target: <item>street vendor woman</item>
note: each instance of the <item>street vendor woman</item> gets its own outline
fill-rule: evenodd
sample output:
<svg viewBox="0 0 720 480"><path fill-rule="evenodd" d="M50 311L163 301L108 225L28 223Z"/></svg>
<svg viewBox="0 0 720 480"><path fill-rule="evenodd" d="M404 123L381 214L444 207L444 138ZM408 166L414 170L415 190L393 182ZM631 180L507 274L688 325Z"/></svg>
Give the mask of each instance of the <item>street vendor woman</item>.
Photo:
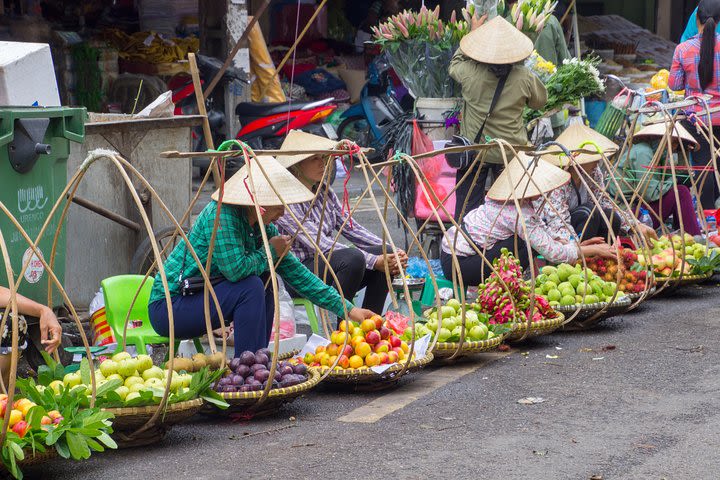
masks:
<svg viewBox="0 0 720 480"><path fill-rule="evenodd" d="M16 294L17 311L20 315L18 319L18 351L26 349L28 338L28 329L25 315L39 318L40 336L40 342L47 353L52 353L57 349L61 342L62 328L56 316L51 308L40 304L19 294ZM0 341L0 370L4 384L7 388L11 363L12 341L12 322L8 314ZM0 286L0 319L4 314L5 310L10 308L10 290Z"/></svg>
<svg viewBox="0 0 720 480"><path fill-rule="evenodd" d="M547 92L541 80L521 63L533 53L533 41L500 16L496 17L486 23L473 19L473 31L461 39L459 48L453 57L449 70L450 76L461 85L463 101L461 126L461 135L474 144L477 137L479 143L486 143L486 138L500 138L514 145L525 145L529 142L523 118L523 110L527 107L539 110L547 101ZM470 186L479 166L479 161L468 168L459 169L456 176L458 182L471 170L465 182L459 185L456 191L455 217L459 222L463 212L468 212L478 207L484 201L486 181L490 172L496 177L502 171L503 165L502 153L498 149L492 149L479 157L484 160L483 167L472 190ZM491 109L495 97L495 106ZM467 207L463 207L467 198Z"/></svg>
<svg viewBox="0 0 720 480"><path fill-rule="evenodd" d="M550 263L575 263L581 256L593 256L614 257L615 250L598 237L581 242L579 246L574 242L558 242L533 208L533 200L567 184L571 174L540 159L535 159L519 153L492 185L483 204L466 215L460 227L490 263L500 256L503 247L514 252L516 242L518 257L524 269L529 265L527 244ZM453 250L457 257L464 284L473 286L480 284L491 272L482 258L455 226L447 231L442 243L441 263L445 278L453 279ZM516 206L515 199L519 204L519 211Z"/></svg>
<svg viewBox="0 0 720 480"><path fill-rule="evenodd" d="M236 356L247 350L253 351L268 346L274 315L274 303L271 282L265 289L265 283L269 276L269 264L254 204L260 205L263 211L262 218L270 245L271 261L276 262L290 247L289 237L280 236L274 222L284 214L283 200L288 204L308 202L314 195L272 157L254 158L225 183L219 218L219 222L209 275L214 278L214 287L226 325L234 322L234 343ZM182 241L174 249L164 264L169 286L176 338L191 338L206 333L203 291L183 295L181 280L199 276L199 268ZM370 311L356 307L313 275L292 253L288 253L275 269L286 284L317 305L343 318L345 306L351 320L360 321L373 315ZM215 191L207 206L203 209L187 236L201 262L205 265L219 201L219 191ZM149 301L149 314L152 325L159 335L169 336L169 318L162 282L157 273ZM210 303L212 326L217 329L221 324L212 297ZM251 194L249 173L255 186L255 194ZM274 192L272 185L282 196L282 201ZM261 161L267 178L258 166Z"/></svg>
<svg viewBox="0 0 720 480"><path fill-rule="evenodd" d="M573 123L557 138L557 142L570 150L581 149L595 151L599 149L598 153L583 153L575 154L571 163L559 147L553 145L548 148L549 153L541 158L552 164L570 172L572 177L569 183L548 193L547 200L537 199L535 206L557 240L568 240L577 235L582 239L598 237L610 240L610 226L615 235L627 234L631 228L636 228L646 237L657 238L655 230L638 222L632 214L622 208L607 195L605 173L600 163L604 155L609 161L620 148L604 136L581 123ZM568 225L574 230L569 231Z"/></svg>
<svg viewBox="0 0 720 480"><path fill-rule="evenodd" d="M330 187L322 183L328 163L328 155L301 154L278 156L278 162L289 170L305 187L320 194L312 201L290 205L288 208L302 224L307 232L307 236L288 212L276 221L281 234L292 236L297 235L291 251L310 271L315 271L316 250L315 241L324 255L329 256L329 262L338 280L345 298L352 300L360 289L366 288L362 307L381 314L388 294L388 284L385 273L387 268L392 277L400 273L400 265L406 268L408 259L405 251L399 250L397 258L386 244L383 255L383 240L363 226L355 219L349 219L349 211L344 210L338 197ZM281 147L284 151L333 150L338 142L326 138L300 131L293 130L289 132ZM328 285L334 285L334 278L326 271L326 264L318 257L318 274ZM335 241L337 231L354 244L355 249Z"/></svg>
<svg viewBox="0 0 720 480"><path fill-rule="evenodd" d="M655 228L659 227L661 222L673 216L673 229L680 229L681 218L684 231L692 235L701 235L701 230L693 204L692 195L688 187L677 182L678 202L676 198L673 177L667 157L667 145L657 161L659 145L667 130L667 123L656 123L643 128L632 137L633 145L618 161L617 168L618 183L628 202L636 203L638 199L636 192L645 201L639 207L648 209ZM698 143L680 123L674 123L671 135L673 152L678 152L680 141L689 150L699 149ZM616 185L610 184L607 189L613 196L617 191ZM678 153L673 153L672 163L678 165ZM705 182L715 182L712 173ZM679 175L687 175L687 170L681 170Z"/></svg>

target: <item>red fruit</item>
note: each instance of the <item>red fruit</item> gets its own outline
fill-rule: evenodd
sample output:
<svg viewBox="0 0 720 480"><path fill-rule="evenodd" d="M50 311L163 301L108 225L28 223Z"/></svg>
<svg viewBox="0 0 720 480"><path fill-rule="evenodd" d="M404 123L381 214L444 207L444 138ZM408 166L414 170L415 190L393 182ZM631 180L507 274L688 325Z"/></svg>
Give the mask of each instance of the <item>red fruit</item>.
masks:
<svg viewBox="0 0 720 480"><path fill-rule="evenodd" d="M402 341L399 337L395 336L390 336L389 341L391 345L392 348L400 347L402 342Z"/></svg>
<svg viewBox="0 0 720 480"><path fill-rule="evenodd" d="M381 339L380 334L377 330L373 330L371 331L366 333L365 335L365 339L367 343L371 345L375 345L379 343Z"/></svg>
<svg viewBox="0 0 720 480"><path fill-rule="evenodd" d="M19 437L23 438L29 429L29 424L25 421L23 420L18 422L14 425L12 429Z"/></svg>
<svg viewBox="0 0 720 480"><path fill-rule="evenodd" d="M348 358L352 356L354 354L353 349L353 347L349 345L346 345L343 350L341 354L347 356Z"/></svg>
<svg viewBox="0 0 720 480"><path fill-rule="evenodd" d="M4 400L0 400L0 416L4 416L6 409L7 403L7 399L2 399Z"/></svg>
<svg viewBox="0 0 720 480"><path fill-rule="evenodd" d="M383 318L379 315L374 315L374 316L370 318L375 322L375 328L379 330L383 325Z"/></svg>
<svg viewBox="0 0 720 480"><path fill-rule="evenodd" d="M381 339L383 340L387 340L391 333L391 332L387 327L383 326L381 326L379 330Z"/></svg>

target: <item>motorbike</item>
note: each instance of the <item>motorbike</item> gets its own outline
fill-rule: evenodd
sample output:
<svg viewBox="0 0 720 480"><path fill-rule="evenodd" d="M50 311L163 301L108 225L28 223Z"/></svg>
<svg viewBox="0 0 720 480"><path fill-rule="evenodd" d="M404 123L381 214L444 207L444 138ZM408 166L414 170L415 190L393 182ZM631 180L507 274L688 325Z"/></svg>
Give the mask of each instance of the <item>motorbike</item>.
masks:
<svg viewBox="0 0 720 480"><path fill-rule="evenodd" d="M333 97L316 101L269 103L241 102L234 107L241 127L234 137L255 149L278 149L289 131L293 129L298 129L332 138L337 138L331 126L322 124L323 120L334 112L337 107ZM176 104L175 115L197 114L197 108L192 79L186 74L174 77L168 84L173 93L172 101ZM225 141L225 113L214 107L212 99L207 99L207 113L213 140L216 146ZM213 78L223 65L218 59L202 55L196 55L202 83L207 79ZM231 66L223 76L223 82L231 82L236 80L249 84L246 73ZM194 151L207 151L201 126L196 127L193 133ZM226 162L227 178L241 166L241 160L231 159ZM209 167L210 158L200 157L194 160L194 164L203 172Z"/></svg>
<svg viewBox="0 0 720 480"><path fill-rule="evenodd" d="M336 132L339 138L351 140L363 147L373 148L376 152L369 157L370 161L377 161L387 141L388 133L396 127L396 119L403 116L405 112L395 96L395 92L390 77L390 67L385 58L381 55L371 62L368 68L368 80L362 90L360 102L352 106L342 114L342 120Z"/></svg>

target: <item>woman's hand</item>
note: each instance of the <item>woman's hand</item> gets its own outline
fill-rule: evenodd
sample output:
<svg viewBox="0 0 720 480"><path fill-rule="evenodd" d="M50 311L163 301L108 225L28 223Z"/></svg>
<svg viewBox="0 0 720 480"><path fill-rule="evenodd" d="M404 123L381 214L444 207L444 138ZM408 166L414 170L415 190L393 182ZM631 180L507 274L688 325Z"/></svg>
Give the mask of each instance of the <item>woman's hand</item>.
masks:
<svg viewBox="0 0 720 480"><path fill-rule="evenodd" d="M354 321L359 323L366 319L368 319L375 315L375 313L369 310L355 307L348 312L348 316L350 320Z"/></svg>
<svg viewBox="0 0 720 480"><path fill-rule="evenodd" d="M657 232L651 227L647 225L643 224L638 224L638 229L641 234L648 239L658 239Z"/></svg>
<svg viewBox="0 0 720 480"><path fill-rule="evenodd" d="M62 328L53 312L50 308L43 308L40 315L39 320L41 338L41 342L47 353L52 353L57 349L61 342Z"/></svg>
<svg viewBox="0 0 720 480"><path fill-rule="evenodd" d="M605 240L601 237L593 237L593 238L586 240L582 241L579 246L585 246L596 245L605 243Z"/></svg>
<svg viewBox="0 0 720 480"><path fill-rule="evenodd" d="M398 250L396 255L390 252L389 252L384 256L382 255L378 256L377 260L374 266L375 270L384 272L386 270L386 266L392 276L400 274L400 266L406 268L408 261L408 256L404 251Z"/></svg>
<svg viewBox="0 0 720 480"><path fill-rule="evenodd" d="M608 244L603 242L604 243L598 243L587 245L582 245L580 248L582 255L586 257L600 256L600 257L612 259L616 259L616 249Z"/></svg>
<svg viewBox="0 0 720 480"><path fill-rule="evenodd" d="M277 256L280 257L284 256L286 252L290 249L291 243L290 238L292 237L285 235L280 236L275 236L269 239L269 243L273 248Z"/></svg>

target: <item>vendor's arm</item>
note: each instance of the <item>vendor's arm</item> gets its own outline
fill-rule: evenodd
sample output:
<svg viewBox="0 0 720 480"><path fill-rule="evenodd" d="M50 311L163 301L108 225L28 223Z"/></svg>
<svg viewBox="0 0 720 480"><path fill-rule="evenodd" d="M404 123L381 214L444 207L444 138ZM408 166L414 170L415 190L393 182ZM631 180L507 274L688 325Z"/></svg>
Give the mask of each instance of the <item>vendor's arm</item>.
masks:
<svg viewBox="0 0 720 480"><path fill-rule="evenodd" d="M684 57L684 52L686 48L685 44L681 44L676 47L668 80L668 88L674 91L680 91L685 89L686 82L685 73L682 61Z"/></svg>
<svg viewBox="0 0 720 480"><path fill-rule="evenodd" d="M548 100L547 89L540 79L528 69L524 67L520 67L526 70L528 80L527 85L528 90L527 93L527 104L530 109L537 110L545 106Z"/></svg>
<svg viewBox="0 0 720 480"><path fill-rule="evenodd" d="M540 254L548 261L552 263L573 263L579 258L579 250L574 242L566 244L559 243L549 232L546 226L530 208L523 208L522 213L525 219L525 223L527 230L527 238L524 231L521 220L518 220L516 228L517 233L521 238L529 243L531 248Z"/></svg>
<svg viewBox="0 0 720 480"><path fill-rule="evenodd" d="M222 275L231 282L236 282L249 276L254 275L259 276L268 270L268 260L263 246L256 248L254 242L250 242L251 228L247 223L241 223L240 218L229 209L238 207L224 205L221 210L212 261L213 265L217 267ZM214 221L214 212L208 218L206 238L210 238Z"/></svg>
<svg viewBox="0 0 720 480"><path fill-rule="evenodd" d="M41 342L48 353L52 353L60 344L61 341L62 329L53 311L49 307L42 305L19 294L16 294L16 300L18 313L22 315L26 315L38 318L40 323ZM10 305L10 290L4 287L0 287L0 309L8 308Z"/></svg>
<svg viewBox="0 0 720 480"><path fill-rule="evenodd" d="M465 81L472 67L471 60L463 54L460 48L458 48L452 58L449 67L449 74L452 79L461 84Z"/></svg>
<svg viewBox="0 0 720 480"><path fill-rule="evenodd" d="M548 230L555 239L567 243L568 239L575 233L571 225L571 218L569 208L569 203L567 193L567 188L564 186L555 189L548 193L545 198L541 197L535 200L533 203L535 210L546 225Z"/></svg>

